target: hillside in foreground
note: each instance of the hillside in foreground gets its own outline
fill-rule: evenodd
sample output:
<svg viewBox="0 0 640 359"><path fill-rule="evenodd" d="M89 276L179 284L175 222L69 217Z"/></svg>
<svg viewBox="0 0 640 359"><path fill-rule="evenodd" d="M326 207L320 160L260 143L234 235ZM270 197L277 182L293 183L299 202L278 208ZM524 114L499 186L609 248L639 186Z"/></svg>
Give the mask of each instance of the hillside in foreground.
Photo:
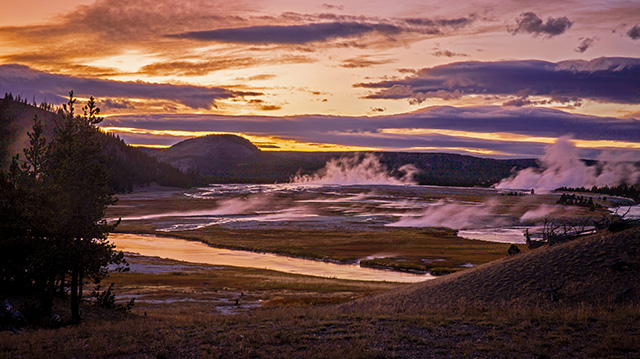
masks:
<svg viewBox="0 0 640 359"><path fill-rule="evenodd" d="M625 303L640 304L640 228L636 228L616 233L599 233L554 246L545 247L495 261L467 270L363 300L350 305L352 310L359 311L369 308L378 308L390 311L423 311L431 308L451 305L474 306L529 306L546 305L569 306L604 306Z"/></svg>

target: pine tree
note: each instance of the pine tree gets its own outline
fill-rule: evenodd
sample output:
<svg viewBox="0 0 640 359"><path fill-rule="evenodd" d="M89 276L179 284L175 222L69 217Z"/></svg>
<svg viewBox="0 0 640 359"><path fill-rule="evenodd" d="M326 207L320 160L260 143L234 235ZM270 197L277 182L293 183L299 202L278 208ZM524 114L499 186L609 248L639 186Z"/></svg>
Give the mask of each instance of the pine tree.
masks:
<svg viewBox="0 0 640 359"><path fill-rule="evenodd" d="M97 126L101 120L94 98L90 99L81 116L75 115L73 91L68 103L60 112L64 115L55 124L53 139L48 144L44 138L42 125L38 119L34 119L33 132L29 133L30 147L24 150L24 161L16 155L8 172L0 174L0 257L0 291L6 291L10 289L27 294L34 294L40 297L42 314L46 316L51 313L51 305L56 286L64 288L64 283L70 283L72 322L80 322L80 304L82 300L84 283L87 279L97 283L107 274L107 264L123 262L123 253L114 251L114 246L107 241L107 235L116 225L108 225L103 218L107 206L116 202L109 187L109 173L103 153L101 139Z"/></svg>
<svg viewBox="0 0 640 359"><path fill-rule="evenodd" d="M47 179L53 201L57 207L53 225L56 235L64 240L70 249L67 266L70 272L70 278L72 322L80 322L79 306L82 299L84 280L89 278L97 282L106 275L104 267L116 259L112 244L108 243L106 237L112 228L103 219L106 207L116 202L109 187L109 175L98 134L97 124L101 122L94 98L90 98L82 116L77 116L74 111L75 100L71 91L69 102L64 108L62 121L56 123L54 139L51 144L47 172Z"/></svg>

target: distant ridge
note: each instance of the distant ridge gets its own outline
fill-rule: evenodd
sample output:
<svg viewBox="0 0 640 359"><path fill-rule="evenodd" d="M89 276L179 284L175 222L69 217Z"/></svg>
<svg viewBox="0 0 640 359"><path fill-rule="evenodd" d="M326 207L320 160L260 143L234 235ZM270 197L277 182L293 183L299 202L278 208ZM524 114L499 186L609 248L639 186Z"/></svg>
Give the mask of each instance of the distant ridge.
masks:
<svg viewBox="0 0 640 359"><path fill-rule="evenodd" d="M329 160L344 157L361 156L359 152L295 152L261 151L247 139L233 135L209 135L183 141L165 149L142 148L142 150L161 161L185 171L193 171L210 178L211 182L228 183L264 183L287 182L297 175L311 174L322 169ZM414 153L392 152L373 152L384 166L394 175L400 175L398 169L407 164L413 164L419 171L414 178L419 184L461 186L489 186L511 175L513 171L538 165L534 159L515 159L501 160L446 153Z"/></svg>

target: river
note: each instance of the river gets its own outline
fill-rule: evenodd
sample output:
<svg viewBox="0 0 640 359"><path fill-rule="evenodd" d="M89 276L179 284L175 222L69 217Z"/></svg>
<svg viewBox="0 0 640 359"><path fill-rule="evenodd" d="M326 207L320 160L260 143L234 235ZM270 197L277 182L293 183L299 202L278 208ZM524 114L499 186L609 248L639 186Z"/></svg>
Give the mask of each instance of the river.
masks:
<svg viewBox="0 0 640 359"><path fill-rule="evenodd" d="M108 239L116 245L116 249L128 252L133 252L148 256L152 256L196 263L267 269L295 274L354 280L404 282L408 283L419 282L435 278L427 273L422 275L386 270L380 270L362 267L355 264L339 264L289 257L266 253L259 253L247 251L223 249L209 246L201 242L184 240L176 238L147 235L112 233Z"/></svg>

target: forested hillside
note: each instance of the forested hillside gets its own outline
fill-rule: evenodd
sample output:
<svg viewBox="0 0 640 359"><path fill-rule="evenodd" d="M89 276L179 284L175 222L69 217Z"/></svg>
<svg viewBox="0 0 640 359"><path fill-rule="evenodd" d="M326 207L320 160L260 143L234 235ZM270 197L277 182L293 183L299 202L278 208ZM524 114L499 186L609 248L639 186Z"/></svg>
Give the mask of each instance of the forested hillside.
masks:
<svg viewBox="0 0 640 359"><path fill-rule="evenodd" d="M130 191L137 186L144 186L153 183L166 186L187 187L204 183L202 178L193 172L183 172L166 163L161 162L145 153L138 148L127 145L116 135L103 133L101 139L110 172L110 187L117 192L125 192ZM26 132L30 132L33 125L34 115L42 122L45 138L52 138L55 121L60 118L59 110L47 104L35 105L9 94L6 94L4 99L0 99L0 168L7 169L12 157L18 154L23 158L22 149L27 147L30 142Z"/></svg>

